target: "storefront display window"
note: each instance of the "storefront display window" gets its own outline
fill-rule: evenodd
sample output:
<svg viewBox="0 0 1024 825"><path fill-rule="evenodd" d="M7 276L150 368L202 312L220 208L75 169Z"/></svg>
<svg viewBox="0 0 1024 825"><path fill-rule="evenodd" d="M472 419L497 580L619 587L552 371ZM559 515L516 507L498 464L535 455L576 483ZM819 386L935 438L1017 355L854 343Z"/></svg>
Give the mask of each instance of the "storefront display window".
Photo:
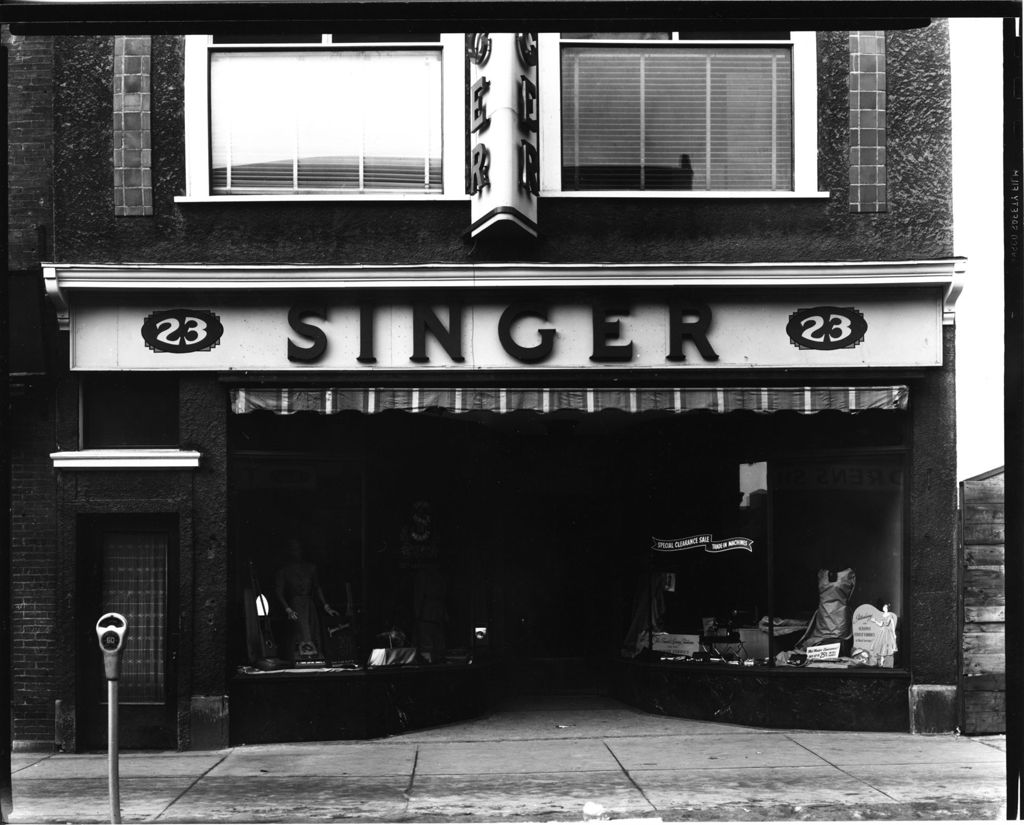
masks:
<svg viewBox="0 0 1024 825"><path fill-rule="evenodd" d="M895 618L902 613L902 566L904 490L903 464L899 457L882 455L838 457L826 460L779 461L771 470L775 604L778 617L808 620L807 628L790 648L805 652L816 646L839 644L839 661L852 665L877 665L877 654L870 655L875 634L854 633L858 617L882 612L888 604L886 626L895 630ZM777 633L779 650L786 651L795 633L786 638Z"/></svg>
<svg viewBox="0 0 1024 825"><path fill-rule="evenodd" d="M232 514L235 580L236 664L245 671L284 670L330 671L404 665L464 664L469 661L473 623L467 604L471 589L467 581L474 573L464 534L473 529L471 517L460 512L458 477L466 477L470 454L452 462L450 445L433 431L437 421L420 422L406 416L326 416L303 412L292 416L240 416L239 440L264 446L262 452L236 451L232 469Z"/></svg>
<svg viewBox="0 0 1024 825"><path fill-rule="evenodd" d="M237 663L244 668L327 669L498 662L514 678L540 667L590 674L617 658L716 666L899 667L903 595L904 472L903 413L884 409L863 412L690 414L560 411L556 412L472 413L334 410L331 415L288 404L288 414L241 407L232 420L232 524L239 626Z"/></svg>
<svg viewBox="0 0 1024 825"><path fill-rule="evenodd" d="M739 464L737 506L709 507L708 498L692 497L671 532L652 536L647 576L642 580L621 654L664 661L845 668L871 666L892 667L899 662L899 616L902 611L902 567L904 488L902 456L894 453L775 460Z"/></svg>
<svg viewBox="0 0 1024 825"><path fill-rule="evenodd" d="M234 468L236 617L246 644L236 654L242 663L264 669L341 665L356 658L355 638L361 586L361 547L362 523L360 466L355 462L317 460L311 457L265 458L241 459Z"/></svg>

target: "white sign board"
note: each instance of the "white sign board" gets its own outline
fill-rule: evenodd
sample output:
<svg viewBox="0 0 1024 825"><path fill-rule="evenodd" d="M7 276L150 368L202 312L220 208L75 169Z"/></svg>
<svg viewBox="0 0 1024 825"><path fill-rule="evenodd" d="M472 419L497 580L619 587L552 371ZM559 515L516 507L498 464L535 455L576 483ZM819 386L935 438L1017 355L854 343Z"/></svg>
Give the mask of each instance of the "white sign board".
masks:
<svg viewBox="0 0 1024 825"><path fill-rule="evenodd" d="M897 618L896 614L880 610L869 604L863 604L853 612L853 658L863 658L871 665L886 667L894 667L894 659Z"/></svg>
<svg viewBox="0 0 1024 825"><path fill-rule="evenodd" d="M840 643L822 644L821 645L811 646L806 649L806 655L807 661L817 661L838 660L840 649Z"/></svg>
<svg viewBox="0 0 1024 825"><path fill-rule="evenodd" d="M653 637L652 650L672 655L687 656L692 656L699 651L699 636L690 634L672 634L664 632L656 632ZM644 647L646 647L646 632L640 636Z"/></svg>
<svg viewBox="0 0 1024 825"><path fill-rule="evenodd" d="M424 295L404 302L362 302L346 293L328 293L313 304L304 296L291 304L277 297L131 295L111 305L92 295L78 295L71 309L71 367L77 370L280 371L295 370L371 372L393 370L532 370L661 368L684 371L775 368L807 369L941 366L942 362L942 306L938 292L847 294L839 302L834 294L760 300L725 295L693 300L683 295L568 299L561 293L535 292L504 301Z"/></svg>

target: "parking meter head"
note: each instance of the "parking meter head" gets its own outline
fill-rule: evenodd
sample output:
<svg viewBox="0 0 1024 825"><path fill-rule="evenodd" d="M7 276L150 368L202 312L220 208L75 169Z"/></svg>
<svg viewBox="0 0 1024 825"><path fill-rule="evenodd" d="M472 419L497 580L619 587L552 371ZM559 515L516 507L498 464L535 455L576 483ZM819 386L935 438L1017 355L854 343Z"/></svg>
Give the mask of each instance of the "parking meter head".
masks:
<svg viewBox="0 0 1024 825"><path fill-rule="evenodd" d="M97 621L96 629L99 646L104 660L105 677L109 681L115 681L119 678L120 662L127 630L127 621L120 613L106 613Z"/></svg>

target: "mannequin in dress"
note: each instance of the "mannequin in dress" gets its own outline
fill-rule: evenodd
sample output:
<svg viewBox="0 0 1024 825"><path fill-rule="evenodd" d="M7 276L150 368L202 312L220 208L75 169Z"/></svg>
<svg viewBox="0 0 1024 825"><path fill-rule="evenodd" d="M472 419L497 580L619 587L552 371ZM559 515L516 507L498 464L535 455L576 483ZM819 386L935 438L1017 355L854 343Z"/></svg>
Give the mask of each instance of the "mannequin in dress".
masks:
<svg viewBox="0 0 1024 825"><path fill-rule="evenodd" d="M443 662L446 645L445 635L446 609L446 582L440 568L440 540L429 501L421 500L414 503L410 519L401 532L400 541L401 564L411 573L411 592L414 627L414 640L420 656L427 663Z"/></svg>
<svg viewBox="0 0 1024 825"><path fill-rule="evenodd" d="M327 603L319 583L315 564L305 560L302 545L298 539L292 538L287 542L286 551L289 559L276 574L275 591L288 619L289 642L284 651L293 659L317 657L321 655L322 647L321 631L317 608L318 603L328 615L336 617L340 614Z"/></svg>

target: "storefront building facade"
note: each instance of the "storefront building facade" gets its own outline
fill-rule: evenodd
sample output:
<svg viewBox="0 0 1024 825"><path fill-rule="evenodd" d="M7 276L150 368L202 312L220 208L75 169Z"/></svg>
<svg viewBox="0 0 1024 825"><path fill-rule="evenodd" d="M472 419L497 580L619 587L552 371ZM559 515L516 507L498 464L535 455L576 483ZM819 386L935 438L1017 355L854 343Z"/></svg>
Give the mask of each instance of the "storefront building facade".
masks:
<svg viewBox="0 0 1024 825"><path fill-rule="evenodd" d="M52 424L53 555L34 585L53 594L52 645L16 648L15 681L39 660L53 673L50 691L15 703L15 738L30 747L51 724L57 748L82 751L103 742L102 684L89 617L118 609L134 629L123 693L127 747L209 747L243 742L376 737L484 712L502 691L601 690L650 711L760 725L883 730L950 730L956 725L956 520L953 317L966 262L952 257L948 44L944 22L889 32L472 33L376 37L317 34L54 38L54 251L39 267L55 322Z"/></svg>

